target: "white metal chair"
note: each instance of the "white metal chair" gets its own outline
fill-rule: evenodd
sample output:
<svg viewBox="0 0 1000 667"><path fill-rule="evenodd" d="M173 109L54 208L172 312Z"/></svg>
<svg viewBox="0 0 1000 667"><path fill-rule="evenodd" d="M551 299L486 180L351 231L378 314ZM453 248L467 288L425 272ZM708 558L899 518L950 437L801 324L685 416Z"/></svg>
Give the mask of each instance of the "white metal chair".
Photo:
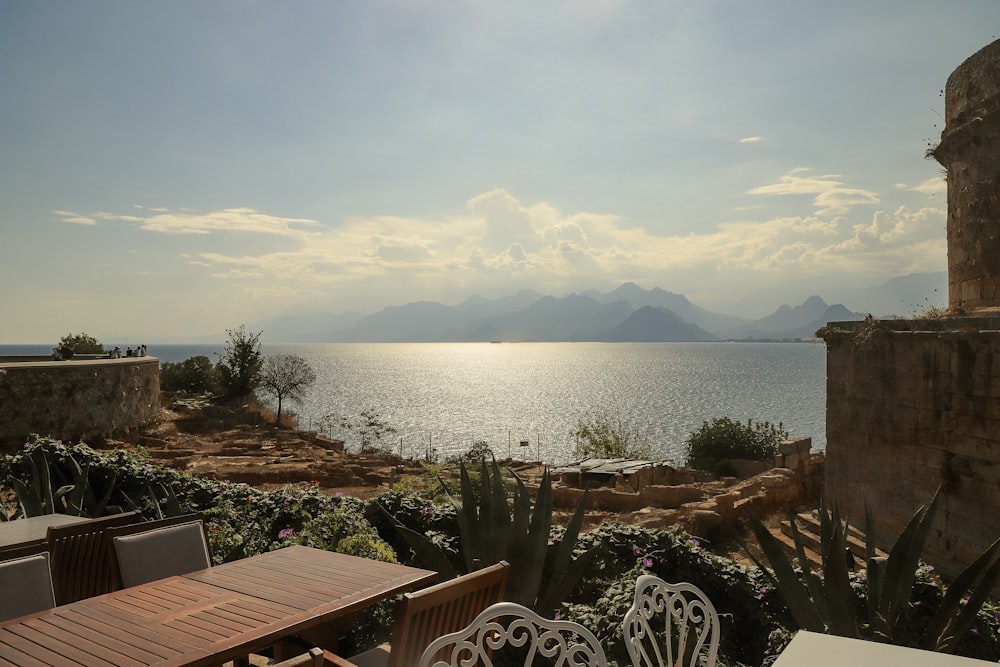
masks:
<svg viewBox="0 0 1000 667"><path fill-rule="evenodd" d="M12 557L0 562L0 590L4 591L0 597L0 622L55 607L55 597L49 565L48 553L44 551L13 558L14 550L3 555Z"/></svg>
<svg viewBox="0 0 1000 667"><path fill-rule="evenodd" d="M624 644L634 667L679 667L683 665L713 667L717 660L720 628L717 612L707 596L698 587L686 582L671 584L653 575L642 575L637 579L633 604L626 613L623 624Z"/></svg>
<svg viewBox="0 0 1000 667"><path fill-rule="evenodd" d="M556 667L607 667L607 659L604 650L594 635L580 624L569 621L544 619L529 608L510 602L502 602L490 606L476 617L465 629L445 635L433 641L423 653L417 667L460 667L466 665L492 667L495 663L495 653L504 649L517 649L523 656L522 667L532 666L536 658L548 659Z"/></svg>

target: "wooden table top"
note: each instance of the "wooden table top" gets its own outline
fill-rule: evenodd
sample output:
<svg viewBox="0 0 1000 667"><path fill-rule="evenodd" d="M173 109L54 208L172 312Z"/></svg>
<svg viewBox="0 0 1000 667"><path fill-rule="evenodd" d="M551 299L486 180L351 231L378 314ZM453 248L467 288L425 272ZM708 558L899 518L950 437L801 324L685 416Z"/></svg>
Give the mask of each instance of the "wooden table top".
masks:
<svg viewBox="0 0 1000 667"><path fill-rule="evenodd" d="M910 667L967 667L996 665L986 661L936 652L800 630L774 663L773 667L881 667L896 665Z"/></svg>
<svg viewBox="0 0 1000 667"><path fill-rule="evenodd" d="M345 616L401 592L427 584L437 575L433 572L294 545L287 548L185 575L161 580L74 603L0 624L0 666L40 666L85 665L97 667L186 666L215 665L263 649L280 639Z"/></svg>
<svg viewBox="0 0 1000 667"><path fill-rule="evenodd" d="M0 522L0 548L21 545L39 544L45 542L48 527L52 526L73 524L91 520L87 517L73 516L62 514L47 514L38 516L16 519L12 521Z"/></svg>

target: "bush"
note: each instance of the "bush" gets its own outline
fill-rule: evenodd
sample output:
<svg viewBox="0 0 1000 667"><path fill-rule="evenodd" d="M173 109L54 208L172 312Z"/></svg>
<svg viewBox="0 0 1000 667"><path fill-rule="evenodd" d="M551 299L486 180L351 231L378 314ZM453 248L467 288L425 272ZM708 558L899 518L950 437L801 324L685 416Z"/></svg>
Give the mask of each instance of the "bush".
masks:
<svg viewBox="0 0 1000 667"><path fill-rule="evenodd" d="M203 355L197 355L177 363L164 362L161 367L160 374L160 386L162 391L186 392L196 394L212 393L216 388L218 384L217 374L210 359Z"/></svg>
<svg viewBox="0 0 1000 667"><path fill-rule="evenodd" d="M685 442L686 452L686 464L691 467L706 470L714 470L722 459L745 459L761 461L777 456L779 443L787 438L789 434L780 423L776 425L767 421L758 423L749 418L745 424L723 417L703 422L701 427L690 434Z"/></svg>
<svg viewBox="0 0 1000 667"><path fill-rule="evenodd" d="M586 419L580 419L572 433L577 441L576 454L582 457L640 459L649 459L651 455L651 448L645 436L637 429L626 426L619 417L615 419L607 415L599 415Z"/></svg>

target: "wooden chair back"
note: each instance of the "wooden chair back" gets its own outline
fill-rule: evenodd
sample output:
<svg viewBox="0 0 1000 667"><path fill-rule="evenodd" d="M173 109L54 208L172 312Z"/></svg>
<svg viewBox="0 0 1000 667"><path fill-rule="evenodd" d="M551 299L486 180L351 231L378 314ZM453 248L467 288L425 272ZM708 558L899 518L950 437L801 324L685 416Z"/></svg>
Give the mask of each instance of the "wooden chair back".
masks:
<svg viewBox="0 0 1000 667"><path fill-rule="evenodd" d="M112 563L116 586L129 587L155 580L210 567L211 561L204 519L200 513L192 513L112 528L105 531L106 547L113 556Z"/></svg>
<svg viewBox="0 0 1000 667"><path fill-rule="evenodd" d="M136 511L96 518L85 522L61 526L48 527L46 539L57 606L117 590L113 568L113 554L108 550L104 534L107 529L140 521L141 517Z"/></svg>
<svg viewBox="0 0 1000 667"><path fill-rule="evenodd" d="M508 562L501 562L442 583L404 595L394 625L387 667L412 667L430 643L437 638L465 627L481 612L492 604L503 600L509 569Z"/></svg>
<svg viewBox="0 0 1000 667"><path fill-rule="evenodd" d="M572 665L582 667L607 667L607 658L602 646L590 630L572 621L545 619L532 610L517 603L501 602L489 607L481 613L465 628L438 638L429 645L415 664L419 667L461 667L467 665L487 665L500 664L501 656L508 659L515 653L518 665Z"/></svg>
<svg viewBox="0 0 1000 667"><path fill-rule="evenodd" d="M694 585L686 582L668 583L656 576L647 574L637 577L633 604L624 616L623 633L625 646L634 667L668 667L695 666L715 667L720 639L720 625L716 609L704 592Z"/></svg>
<svg viewBox="0 0 1000 667"><path fill-rule="evenodd" d="M55 604L55 600L49 564L49 554L43 550L39 551L42 545L31 545L36 549L36 553L7 558L18 550L12 549L3 551L4 560L0 560L0 598L0 622L52 608ZM20 551L27 551L27 546Z"/></svg>
<svg viewBox="0 0 1000 667"><path fill-rule="evenodd" d="M22 544L0 547L0 561L24 557L48 552L48 545L43 542L39 543L34 543Z"/></svg>

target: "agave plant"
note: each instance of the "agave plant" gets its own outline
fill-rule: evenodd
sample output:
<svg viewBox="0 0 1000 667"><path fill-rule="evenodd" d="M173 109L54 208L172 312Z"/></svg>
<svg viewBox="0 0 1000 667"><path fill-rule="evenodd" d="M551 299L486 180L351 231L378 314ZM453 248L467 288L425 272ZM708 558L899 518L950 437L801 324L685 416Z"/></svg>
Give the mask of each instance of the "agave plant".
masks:
<svg viewBox="0 0 1000 667"><path fill-rule="evenodd" d="M383 507L383 511L423 565L437 571L445 578L457 577L461 571L469 572L503 560L509 562L510 570L506 598L532 608L544 616L550 616L580 577L589 559L589 553L573 558L574 548L583 522L586 499L585 491L561 539L554 545L548 544L552 522L553 496L550 473L545 468L533 505L530 493L521 478L511 471L517 487L509 503L500 468L494 459L491 465L482 459L478 495L464 462L460 464L460 499L455 497L441 480L445 492L455 507L459 529L462 560L460 569L454 566L443 549L425 535L404 526Z"/></svg>
<svg viewBox="0 0 1000 667"><path fill-rule="evenodd" d="M806 630L898 644L903 631L903 611L910 603L917 570L939 500L939 491L929 504L917 510L886 556L877 556L873 540L874 522L869 506L865 507L867 581L866 604L867 618L861 618L851 584L850 567L846 558L848 522L842 519L835 503L831 513L821 502L820 515L820 532L822 575L813 571L806 559L804 543L790 514L795 552L794 562L787 557L784 547L755 515L750 517L750 526L771 568L766 568L748 551L751 557L772 579L799 627ZM949 653L954 651L959 641L972 627L980 608L1000 579L1000 542L999 538L951 582L923 636L922 648Z"/></svg>
<svg viewBox="0 0 1000 667"><path fill-rule="evenodd" d="M97 517L108 513L113 514L123 511L121 507L108 505L115 490L117 472L112 472L100 497L96 495L95 488L90 479L90 462L82 466L70 453L64 461L67 471L52 463L45 449L35 448L25 454L30 472L30 479L24 480L12 475L8 478L18 500L18 509L15 515L29 517L57 513L79 516Z"/></svg>

